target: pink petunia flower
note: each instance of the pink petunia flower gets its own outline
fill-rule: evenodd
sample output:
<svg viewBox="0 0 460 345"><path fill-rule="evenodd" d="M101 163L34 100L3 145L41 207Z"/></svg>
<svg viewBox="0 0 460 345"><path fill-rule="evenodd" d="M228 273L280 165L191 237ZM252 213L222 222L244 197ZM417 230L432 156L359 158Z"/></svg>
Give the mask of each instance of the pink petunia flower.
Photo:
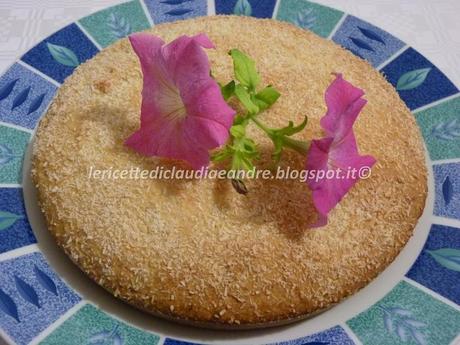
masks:
<svg viewBox="0 0 460 345"><path fill-rule="evenodd" d="M159 37L144 33L137 33L129 37L132 46L140 61L143 75L143 84L140 129L134 133L126 140L125 144L141 154L148 156L156 156L184 160L190 163L193 168L198 169L209 164L209 150L220 146L226 142L235 113L224 100L218 85L210 75L210 65L206 54L203 48L214 48L213 44L206 35L200 34L192 37L182 36L166 45Z"/></svg>
<svg viewBox="0 0 460 345"><path fill-rule="evenodd" d="M363 156L359 155L355 137L353 131L353 125L360 112L367 102L363 97L364 91L355 87L350 83L343 79L341 74L337 74L336 78L326 90L325 99L328 110L320 123L326 135L323 139L312 140L308 153L306 167L310 171L314 170L325 172L340 169L344 173L338 174L328 174L334 178L309 179L308 184L312 192L313 201L318 213L318 221L312 226L319 227L327 224L327 215L341 200L359 178L358 174L348 173L353 168L356 172L363 167L372 167L376 161L371 155Z"/></svg>

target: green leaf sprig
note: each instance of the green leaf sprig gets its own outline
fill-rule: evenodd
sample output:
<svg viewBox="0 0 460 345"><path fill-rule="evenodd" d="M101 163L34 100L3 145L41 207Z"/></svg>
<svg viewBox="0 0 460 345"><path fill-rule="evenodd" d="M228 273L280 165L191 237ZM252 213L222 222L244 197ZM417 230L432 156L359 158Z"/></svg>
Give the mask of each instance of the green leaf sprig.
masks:
<svg viewBox="0 0 460 345"><path fill-rule="evenodd" d="M230 138L228 143L212 155L212 161L218 163L231 160L230 170L237 171L245 170L250 171L255 169L254 161L261 157L256 143L246 135L246 127L252 122L270 138L274 146L272 157L274 165L278 164L284 149L289 148L304 155L308 152L309 143L291 138L295 134L303 130L307 123L307 117L297 126L291 120L286 127L276 129L266 126L259 117L261 113L275 104L281 94L270 84L261 89L258 88L261 78L256 68L254 60L236 48L228 51L233 61L235 79L220 87L224 100L229 101L232 97L236 97L246 111L241 114L237 114L230 130ZM232 184L236 191L242 194L247 194L247 189L242 179L236 178L232 180Z"/></svg>

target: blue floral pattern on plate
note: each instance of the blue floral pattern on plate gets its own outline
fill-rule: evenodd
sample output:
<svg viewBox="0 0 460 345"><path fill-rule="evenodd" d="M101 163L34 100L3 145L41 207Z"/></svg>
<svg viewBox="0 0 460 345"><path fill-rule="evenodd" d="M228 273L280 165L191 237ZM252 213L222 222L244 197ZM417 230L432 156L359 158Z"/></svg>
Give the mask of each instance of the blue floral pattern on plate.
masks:
<svg viewBox="0 0 460 345"><path fill-rule="evenodd" d="M155 24L180 20L207 15L207 0L144 0L145 3Z"/></svg>
<svg viewBox="0 0 460 345"><path fill-rule="evenodd" d="M460 163L449 163L447 164L434 165L433 167L435 182L435 191L436 195L435 197L434 214L439 216L460 219Z"/></svg>
<svg viewBox="0 0 460 345"><path fill-rule="evenodd" d="M428 60L412 48L409 48L382 69L383 74L387 77L388 81L396 88L400 96L411 110L415 109L452 95L458 93L458 90L452 82Z"/></svg>
<svg viewBox="0 0 460 345"><path fill-rule="evenodd" d="M0 183L9 184L21 184L22 180L22 167L23 157L30 139L30 133L18 129L5 126L0 126Z"/></svg>
<svg viewBox="0 0 460 345"><path fill-rule="evenodd" d="M415 117L420 128L425 141L425 144L432 160L459 158L460 156L460 94L448 100L414 113Z"/></svg>
<svg viewBox="0 0 460 345"><path fill-rule="evenodd" d="M57 87L51 83L20 64L16 63L0 78L0 121L33 129L53 97L56 91Z"/></svg>
<svg viewBox="0 0 460 345"><path fill-rule="evenodd" d="M18 188L0 188L0 253L8 251L28 245L36 243L36 239L31 228L26 214L22 192L22 189Z"/></svg>
<svg viewBox="0 0 460 345"><path fill-rule="evenodd" d="M275 0L215 0L216 12L218 14L230 14L250 16L262 18L271 18L273 14L274 9L276 2Z"/></svg>
<svg viewBox="0 0 460 345"><path fill-rule="evenodd" d="M23 61L45 74L57 81L61 83L70 75L79 64L94 56L99 50L79 28L76 24L71 24L50 36L26 53L21 59Z"/></svg>
<svg viewBox="0 0 460 345"><path fill-rule="evenodd" d="M80 301L80 297L68 288L50 268L42 254L38 253L33 253L13 259L0 262L0 326L18 345L26 344L73 306Z"/></svg>
<svg viewBox="0 0 460 345"><path fill-rule="evenodd" d="M460 312L402 280L395 288L376 304L347 322L348 325L364 345L396 345L400 344L433 345L449 345L460 331Z"/></svg>
<svg viewBox="0 0 460 345"><path fill-rule="evenodd" d="M72 74L75 68L98 52L95 42L100 46L105 46L130 33L147 27L146 14L155 24L206 15L208 11L206 0L135 0L99 12L80 20L85 33L75 24L68 25L30 50L0 78L0 121L7 124L0 126L0 183L14 185L0 189L0 259L0 320L0 327L16 343L25 345L80 301L80 297L62 282L47 264L43 255L37 252L20 256L11 250L36 243L25 212L21 188L16 188L22 181L22 159L33 129L54 95L59 84ZM363 344L424 344L447 345L460 331L460 312L435 297L439 294L456 303L460 302L457 286L460 282L460 229L434 225L423 250L407 274L406 282L400 282L384 299L346 322ZM406 104L413 110L458 93L457 88L431 63L412 48L403 49L404 43L388 33L362 20L308 1L294 0L279 0L278 16L305 29L311 29L325 38L334 32L332 39L377 67L383 66L382 71L395 87ZM92 305L86 304L43 339L42 344L55 344L63 342L124 345L157 344L159 336L122 323ZM434 209L435 215L460 219L460 163L434 165L436 197ZM271 18L274 13L277 0L215 0L216 13ZM330 344L353 345L350 331L337 326L319 333L279 343L279 345L321 345ZM456 140L458 124L453 112L431 130L431 135L443 140ZM194 344L166 337L164 345ZM97 20L104 23L106 38L98 29ZM424 285L433 296L415 287L415 282ZM139 10L134 14L128 11L120 11L121 7ZM448 158L458 159L455 149ZM294 5L299 9L297 14L291 9ZM141 22L132 18L143 18Z"/></svg>
<svg viewBox="0 0 460 345"><path fill-rule="evenodd" d="M276 19L290 22L299 27L313 32L322 37L327 38L331 33L344 15L344 13L335 9L312 2L303 0L279 0L278 7L276 15Z"/></svg>
<svg viewBox="0 0 460 345"><path fill-rule="evenodd" d="M425 286L460 305L460 229L441 225L432 225L428 238L419 256L412 267L407 274L407 277Z"/></svg>
<svg viewBox="0 0 460 345"><path fill-rule="evenodd" d="M346 48L358 56L369 61L374 67L377 67L389 58L395 53L405 46L403 42L388 33L369 23L353 16L347 16L343 23L333 36L332 40Z"/></svg>
<svg viewBox="0 0 460 345"><path fill-rule="evenodd" d="M151 25L143 8L139 0L133 0L99 11L81 19L78 22L93 39L102 47L106 47L118 40L123 38L134 32L143 31L151 27Z"/></svg>
<svg viewBox="0 0 460 345"><path fill-rule="evenodd" d="M55 345L59 344L72 345L157 345L159 340L159 336L124 323L110 316L91 304L86 304L44 339L40 344L43 345Z"/></svg>

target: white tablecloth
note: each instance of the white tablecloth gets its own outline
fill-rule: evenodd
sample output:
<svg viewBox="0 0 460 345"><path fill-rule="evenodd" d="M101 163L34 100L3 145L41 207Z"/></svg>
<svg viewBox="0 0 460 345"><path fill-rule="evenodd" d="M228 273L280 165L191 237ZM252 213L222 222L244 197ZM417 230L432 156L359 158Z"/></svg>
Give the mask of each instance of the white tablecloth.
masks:
<svg viewBox="0 0 460 345"><path fill-rule="evenodd" d="M415 48L428 58L450 78L456 85L460 87L460 21L458 17L460 13L460 0L317 0L317 2L336 8L364 19L386 30ZM100 9L123 2L119 0L0 0L0 73L7 69L15 60L34 45L53 32L78 19Z"/></svg>
<svg viewBox="0 0 460 345"><path fill-rule="evenodd" d="M460 0L317 0L317 2L336 8L364 19L389 32L412 46L433 62L439 68L458 86L460 86L460 22L458 18L460 13ZM4 72L11 64L34 45L55 31L76 20L98 10L123 2L122 0L0 0L0 74ZM4 344L1 339L0 344Z"/></svg>

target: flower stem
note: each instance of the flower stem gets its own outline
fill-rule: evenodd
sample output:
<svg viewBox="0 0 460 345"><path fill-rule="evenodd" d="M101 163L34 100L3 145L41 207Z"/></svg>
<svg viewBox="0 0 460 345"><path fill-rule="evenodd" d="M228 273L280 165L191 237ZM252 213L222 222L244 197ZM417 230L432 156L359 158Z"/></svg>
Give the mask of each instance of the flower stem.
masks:
<svg viewBox="0 0 460 345"><path fill-rule="evenodd" d="M261 129L268 135L271 136L273 134L273 130L272 130L266 126L254 116L251 116L250 119Z"/></svg>
<svg viewBox="0 0 460 345"><path fill-rule="evenodd" d="M291 138L291 137L284 135L283 138L283 142L285 147L292 149L305 156L308 152L310 144L310 142L303 141ZM274 130L269 128L258 119L254 116L251 116L250 119L261 129L262 129L272 140L275 132Z"/></svg>
<svg viewBox="0 0 460 345"><path fill-rule="evenodd" d="M303 155L307 155L310 145L310 143L304 141L298 140L285 136L284 138L284 142L285 146L298 152Z"/></svg>

